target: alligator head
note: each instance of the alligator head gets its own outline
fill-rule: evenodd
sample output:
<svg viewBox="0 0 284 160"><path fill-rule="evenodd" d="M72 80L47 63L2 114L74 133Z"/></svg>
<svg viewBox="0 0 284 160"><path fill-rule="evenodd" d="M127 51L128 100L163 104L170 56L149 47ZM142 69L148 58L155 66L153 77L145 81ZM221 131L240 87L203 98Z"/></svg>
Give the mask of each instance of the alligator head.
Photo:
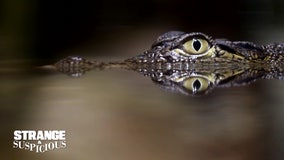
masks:
<svg viewBox="0 0 284 160"><path fill-rule="evenodd" d="M121 62L112 62L106 63L93 60L88 60L81 57L68 57L59 61L55 65L56 69L71 76L76 77L82 76L87 71L93 69L99 69L120 68L127 69L139 72L146 76L150 77L152 81L168 91L178 92L186 94L197 95L202 95L207 93L214 88L223 87L239 86L248 84L258 79L284 79L283 59L284 49L284 44L279 44L257 45L251 42L239 41L231 41L223 39L214 39L202 33L187 33L176 31L172 31L159 36L150 49L139 55L125 60Z"/></svg>
<svg viewBox="0 0 284 160"><path fill-rule="evenodd" d="M159 36L153 44L151 48L142 54L132 58L128 59L127 62L132 63L165 63L188 62L198 64L206 65L211 64L217 64L226 63L226 65L231 64L240 64L265 63L269 63L272 61L277 61L282 54L279 54L279 51L275 52L275 47L283 51L284 49L284 44L272 44L264 46L255 44L250 42L242 41L231 41L223 39L213 39L209 36L205 34L197 32L190 33L186 33L177 31L171 31Z"/></svg>

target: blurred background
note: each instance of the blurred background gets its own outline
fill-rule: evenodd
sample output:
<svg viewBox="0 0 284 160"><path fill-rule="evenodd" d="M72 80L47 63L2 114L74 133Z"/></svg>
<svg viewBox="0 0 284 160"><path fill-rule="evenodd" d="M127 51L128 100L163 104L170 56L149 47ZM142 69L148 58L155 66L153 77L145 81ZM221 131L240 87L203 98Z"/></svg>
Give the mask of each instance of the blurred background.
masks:
<svg viewBox="0 0 284 160"><path fill-rule="evenodd" d="M107 44L110 48L118 43L122 41L127 41L129 46L135 45L131 43L141 42L139 38L143 38L148 35L153 42L158 35L170 30L179 30L187 32L191 32L195 31L204 32L215 37L223 37L236 40L248 40L253 39L256 34L262 36L273 30L271 27L281 28L283 26L284 4L283 0L256 0L244 1L246 0L232 1L220 0L217 2L213 1L165 0L147 0L136 2L137 1L125 0L117 1L113 0L107 1L62 1L48 0L38 1L34 0L22 1L16 1L2 0L0 6L0 39L1 43L0 50L2 59L17 58L45 58L58 57L67 52L81 48L99 47ZM123 54L123 51L111 52L90 50L92 55L112 55ZM147 43L143 49L147 49L152 43ZM144 34L144 37L133 36L133 34L139 35ZM138 53L131 53L132 56ZM262 43L262 40L256 40ZM137 49L137 52L142 50Z"/></svg>
<svg viewBox="0 0 284 160"><path fill-rule="evenodd" d="M101 71L92 71L80 78L73 78L57 73L21 69L30 66L37 66L53 63L66 56L73 55L78 55L101 60L120 60L137 55L148 49L158 36L170 30L178 30L188 32L203 32L216 38L226 38L232 40L242 40L255 42L261 44L276 42L284 42L284 0L250 0L230 1L226 0L212 1L168 0L149 0L137 1L125 0L91 1L25 0L1 0L0 5L0 89L0 159L91 159L111 159L122 160L163 159L215 159L250 160L283 159L284 137L283 82L278 80L259 81L249 86L237 88L218 89L211 94L204 97L191 97L163 92L147 78L136 73L122 70ZM15 129L53 129L66 130L67 148L42 154L37 154L23 150L12 149L13 133Z"/></svg>

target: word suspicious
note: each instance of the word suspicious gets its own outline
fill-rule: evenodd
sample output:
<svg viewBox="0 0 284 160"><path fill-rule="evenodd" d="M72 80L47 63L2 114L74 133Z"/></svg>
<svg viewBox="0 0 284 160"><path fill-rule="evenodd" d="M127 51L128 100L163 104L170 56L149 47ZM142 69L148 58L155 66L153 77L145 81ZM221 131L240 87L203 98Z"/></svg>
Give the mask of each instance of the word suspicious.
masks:
<svg viewBox="0 0 284 160"><path fill-rule="evenodd" d="M16 130L15 129L14 134L13 148L26 149L24 150L34 151L37 153L42 153L48 151L54 150L55 149L66 148L66 138L65 131L63 130Z"/></svg>

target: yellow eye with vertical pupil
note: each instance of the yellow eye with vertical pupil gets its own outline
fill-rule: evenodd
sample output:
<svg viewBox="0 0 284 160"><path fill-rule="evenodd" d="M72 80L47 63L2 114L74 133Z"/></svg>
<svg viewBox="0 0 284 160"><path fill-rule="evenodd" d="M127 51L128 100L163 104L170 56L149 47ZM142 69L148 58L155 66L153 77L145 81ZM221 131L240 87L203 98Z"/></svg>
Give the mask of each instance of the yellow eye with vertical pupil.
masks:
<svg viewBox="0 0 284 160"><path fill-rule="evenodd" d="M188 41L183 44L183 48L187 53L192 54L201 54L209 50L209 44L206 40L198 38L194 38Z"/></svg>
<svg viewBox="0 0 284 160"><path fill-rule="evenodd" d="M188 90L195 94L196 93L201 93L207 91L209 88L211 83L210 82L210 81L204 78L200 77L193 77L186 79L183 83L183 87L184 87Z"/></svg>

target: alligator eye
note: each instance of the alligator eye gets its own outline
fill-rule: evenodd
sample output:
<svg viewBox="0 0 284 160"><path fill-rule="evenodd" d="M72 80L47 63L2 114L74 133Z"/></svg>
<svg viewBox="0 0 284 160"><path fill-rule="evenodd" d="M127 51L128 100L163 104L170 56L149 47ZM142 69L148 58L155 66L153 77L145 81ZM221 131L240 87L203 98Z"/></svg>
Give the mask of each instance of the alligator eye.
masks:
<svg viewBox="0 0 284 160"><path fill-rule="evenodd" d="M205 52L209 49L209 44L206 40L198 38L194 38L188 41L183 44L183 48L187 53L192 54L201 54Z"/></svg>
<svg viewBox="0 0 284 160"><path fill-rule="evenodd" d="M210 85L210 81L204 78L200 77L191 77L187 79L183 82L183 87L184 87L188 90L192 92L194 94L203 93L208 90Z"/></svg>

